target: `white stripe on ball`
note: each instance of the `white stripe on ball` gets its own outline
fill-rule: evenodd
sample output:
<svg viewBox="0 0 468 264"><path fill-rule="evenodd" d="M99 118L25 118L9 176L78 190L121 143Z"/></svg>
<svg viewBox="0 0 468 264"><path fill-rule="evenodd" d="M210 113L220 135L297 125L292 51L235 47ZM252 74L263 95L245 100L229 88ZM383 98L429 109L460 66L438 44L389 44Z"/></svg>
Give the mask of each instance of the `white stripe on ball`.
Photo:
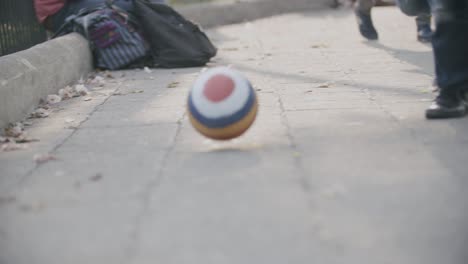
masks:
<svg viewBox="0 0 468 264"><path fill-rule="evenodd" d="M200 75L194 84L191 94L193 104L200 114L207 118L214 119L228 116L242 109L248 100L250 91L249 84L246 78L236 71L226 67L218 67L216 68L210 69ZM234 81L235 87L231 95L221 102L214 103L206 98L204 94L204 88L210 77L220 74L230 77Z"/></svg>

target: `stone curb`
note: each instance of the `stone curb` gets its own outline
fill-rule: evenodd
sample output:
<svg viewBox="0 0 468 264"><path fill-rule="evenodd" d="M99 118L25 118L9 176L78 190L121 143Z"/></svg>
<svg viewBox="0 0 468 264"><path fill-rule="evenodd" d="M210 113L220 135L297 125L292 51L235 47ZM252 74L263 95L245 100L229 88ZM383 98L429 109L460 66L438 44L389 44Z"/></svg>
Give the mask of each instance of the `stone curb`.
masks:
<svg viewBox="0 0 468 264"><path fill-rule="evenodd" d="M0 128L6 127L10 123L20 121L37 106L40 99L45 97L49 94L55 94L60 89L75 82L92 71L92 56L86 40L78 34L71 34L35 46L27 50L0 57ZM319 10L325 8L330 0L240 0L217 3L203 3L177 6L174 8L187 18L194 21L203 27L212 27L252 20L282 13L315 9Z"/></svg>
<svg viewBox="0 0 468 264"><path fill-rule="evenodd" d="M49 94L55 94L60 89L86 76L92 69L92 58L87 41L81 36L74 33L35 46L27 50L0 57L0 128L6 127L9 123L16 122L26 117L38 104L40 99L45 97Z"/></svg>

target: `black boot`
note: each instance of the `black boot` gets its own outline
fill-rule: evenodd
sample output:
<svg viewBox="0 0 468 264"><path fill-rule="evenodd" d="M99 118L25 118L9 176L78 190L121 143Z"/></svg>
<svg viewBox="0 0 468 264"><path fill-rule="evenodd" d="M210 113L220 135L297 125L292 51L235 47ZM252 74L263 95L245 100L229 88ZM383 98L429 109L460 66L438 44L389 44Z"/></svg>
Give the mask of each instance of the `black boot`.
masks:
<svg viewBox="0 0 468 264"><path fill-rule="evenodd" d="M462 98L461 90L456 92L444 89L441 89L438 95L433 103L426 111L426 119L434 119L451 118L462 117L466 114L467 106Z"/></svg>
<svg viewBox="0 0 468 264"><path fill-rule="evenodd" d="M362 12L363 11L356 10L355 13L359 28L359 30L362 36L370 40L377 40L378 38L378 34L374 26L372 21L371 14Z"/></svg>
<svg viewBox="0 0 468 264"><path fill-rule="evenodd" d="M429 43L431 42L433 33L431 28L430 25L418 25L417 28L417 40L423 43Z"/></svg>

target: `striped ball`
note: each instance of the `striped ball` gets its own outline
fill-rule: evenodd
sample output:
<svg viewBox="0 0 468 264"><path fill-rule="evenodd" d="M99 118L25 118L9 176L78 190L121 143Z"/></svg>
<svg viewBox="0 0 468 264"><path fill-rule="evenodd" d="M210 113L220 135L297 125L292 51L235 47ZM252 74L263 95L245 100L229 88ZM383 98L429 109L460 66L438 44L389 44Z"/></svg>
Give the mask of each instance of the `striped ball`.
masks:
<svg viewBox="0 0 468 264"><path fill-rule="evenodd" d="M201 74L194 84L189 94L188 101L188 108L189 118L194 128L203 135L209 138L219 140L228 140L239 136L245 132L252 124L256 118L258 107L257 97L249 81L237 71L226 67L217 67L208 70Z"/></svg>

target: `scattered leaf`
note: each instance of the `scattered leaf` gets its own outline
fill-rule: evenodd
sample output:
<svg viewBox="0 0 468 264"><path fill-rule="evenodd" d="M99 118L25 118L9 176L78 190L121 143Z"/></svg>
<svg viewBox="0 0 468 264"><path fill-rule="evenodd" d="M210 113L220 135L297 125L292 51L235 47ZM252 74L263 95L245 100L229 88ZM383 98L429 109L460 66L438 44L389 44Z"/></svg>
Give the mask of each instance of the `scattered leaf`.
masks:
<svg viewBox="0 0 468 264"><path fill-rule="evenodd" d="M64 87L66 88L60 89L58 93L62 100L70 99L74 96L74 92L72 87L68 86Z"/></svg>
<svg viewBox="0 0 468 264"><path fill-rule="evenodd" d="M83 98L83 101L90 101L94 98L90 97L87 97Z"/></svg>
<svg viewBox="0 0 468 264"><path fill-rule="evenodd" d="M222 50L227 51L238 51L239 49L235 47L231 47L229 48L225 48Z"/></svg>
<svg viewBox="0 0 468 264"><path fill-rule="evenodd" d="M46 207L44 203L42 202L32 202L34 203L26 204L21 204L19 207L20 210L24 212L37 212L42 211Z"/></svg>
<svg viewBox="0 0 468 264"><path fill-rule="evenodd" d="M0 206L7 205L15 202L16 200L16 198L12 196L0 196Z"/></svg>
<svg viewBox="0 0 468 264"><path fill-rule="evenodd" d="M16 143L22 143L20 144L24 143L37 142L40 140L38 139L30 138L28 137L24 134L19 137L14 139Z"/></svg>
<svg viewBox="0 0 468 264"><path fill-rule="evenodd" d="M89 85L90 84L94 86L102 87L105 86L106 82L104 77L97 75L99 76L96 76L92 79L89 81Z"/></svg>
<svg viewBox="0 0 468 264"><path fill-rule="evenodd" d="M47 103L52 105L58 103L62 101L62 98L58 95L48 95L47 98Z"/></svg>
<svg viewBox="0 0 468 264"><path fill-rule="evenodd" d="M152 70L150 68L146 67L144 67L144 71L147 73L152 73Z"/></svg>
<svg viewBox="0 0 468 264"><path fill-rule="evenodd" d="M5 143L0 146L0 151L4 152L8 152L13 151L25 149L29 146L25 144L18 144L15 142L8 142L10 143Z"/></svg>
<svg viewBox="0 0 468 264"><path fill-rule="evenodd" d="M72 123L76 120L75 119L71 118L65 118L65 123Z"/></svg>
<svg viewBox="0 0 468 264"><path fill-rule="evenodd" d="M38 154L34 155L33 160L38 164L43 164L50 161L56 160L58 159L54 156L50 154L46 153L47 154Z"/></svg>
<svg viewBox="0 0 468 264"><path fill-rule="evenodd" d="M113 96L119 96L124 94L119 90L117 90L113 92L110 94Z"/></svg>
<svg viewBox="0 0 468 264"><path fill-rule="evenodd" d="M49 116L50 114L51 113L47 110L43 108L39 108L37 109L33 112L31 113L30 118L45 118Z"/></svg>
<svg viewBox="0 0 468 264"><path fill-rule="evenodd" d="M310 46L312 47L310 48L327 48L330 46L326 44L315 44Z"/></svg>
<svg viewBox="0 0 468 264"><path fill-rule="evenodd" d="M331 84L327 82L328 83L323 83L317 86L317 88L330 88L331 86Z"/></svg>
<svg viewBox="0 0 468 264"><path fill-rule="evenodd" d="M7 137L11 137L15 138L20 136L23 135L24 131L23 125L20 123L14 123L16 124L11 124L6 128L4 130L4 135Z"/></svg>
<svg viewBox="0 0 468 264"><path fill-rule="evenodd" d="M31 126L34 124L30 121L24 121L22 122L24 126Z"/></svg>
<svg viewBox="0 0 468 264"><path fill-rule="evenodd" d="M114 77L110 71L105 71L104 73L106 78L114 79Z"/></svg>
<svg viewBox="0 0 468 264"><path fill-rule="evenodd" d="M174 88L179 87L177 86L181 83L176 81L174 82L172 82L168 84L167 88Z"/></svg>
<svg viewBox="0 0 468 264"><path fill-rule="evenodd" d="M82 84L79 84L75 86L75 92L74 96L85 96L89 94L89 91L86 86Z"/></svg>
<svg viewBox="0 0 468 264"><path fill-rule="evenodd" d="M129 92L133 94L142 93L145 91L143 90L132 90L134 91Z"/></svg>
<svg viewBox="0 0 468 264"><path fill-rule="evenodd" d="M98 173L94 175L89 178L90 181L95 182L100 181L103 177L104 176L100 173Z"/></svg>

